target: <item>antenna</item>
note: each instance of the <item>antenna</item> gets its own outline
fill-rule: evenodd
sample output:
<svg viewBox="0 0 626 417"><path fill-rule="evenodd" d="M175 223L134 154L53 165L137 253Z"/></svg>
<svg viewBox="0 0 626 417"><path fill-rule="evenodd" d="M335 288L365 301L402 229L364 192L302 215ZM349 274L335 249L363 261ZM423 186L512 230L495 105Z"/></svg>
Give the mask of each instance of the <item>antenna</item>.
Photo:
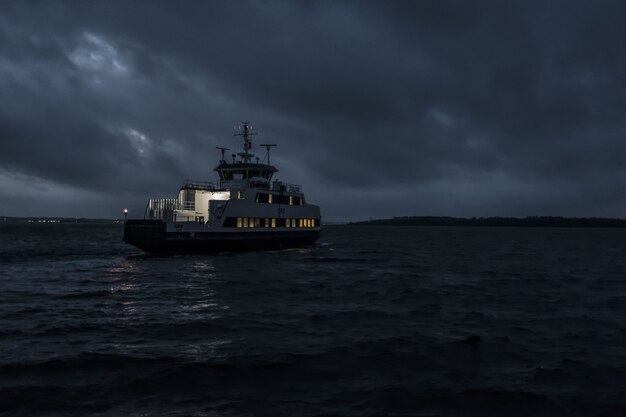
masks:
<svg viewBox="0 0 626 417"><path fill-rule="evenodd" d="M243 152L237 154L241 156L244 163L249 163L254 154L249 152L252 146L249 136L258 135L258 133L251 131L251 126L248 121L243 121L243 127L239 127L239 133L235 132L233 136L242 136L244 139Z"/></svg>
<svg viewBox="0 0 626 417"><path fill-rule="evenodd" d="M219 162L226 163L225 158L225 151L230 150L229 148L221 147L217 147L215 148L221 150L221 156L222 154L221 161Z"/></svg>
<svg viewBox="0 0 626 417"><path fill-rule="evenodd" d="M270 165L270 148L273 147L278 146L275 144L260 144L260 146L265 146L267 150L267 164Z"/></svg>

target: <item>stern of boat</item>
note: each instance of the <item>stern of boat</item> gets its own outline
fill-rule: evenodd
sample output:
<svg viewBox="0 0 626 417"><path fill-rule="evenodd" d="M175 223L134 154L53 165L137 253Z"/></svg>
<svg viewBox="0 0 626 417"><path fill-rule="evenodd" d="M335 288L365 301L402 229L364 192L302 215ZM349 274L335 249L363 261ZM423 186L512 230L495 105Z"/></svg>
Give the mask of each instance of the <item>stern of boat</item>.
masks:
<svg viewBox="0 0 626 417"><path fill-rule="evenodd" d="M160 220L126 220L124 223L124 233L123 240L127 243L142 249L147 250L153 249L162 245L165 239L166 231L166 223Z"/></svg>

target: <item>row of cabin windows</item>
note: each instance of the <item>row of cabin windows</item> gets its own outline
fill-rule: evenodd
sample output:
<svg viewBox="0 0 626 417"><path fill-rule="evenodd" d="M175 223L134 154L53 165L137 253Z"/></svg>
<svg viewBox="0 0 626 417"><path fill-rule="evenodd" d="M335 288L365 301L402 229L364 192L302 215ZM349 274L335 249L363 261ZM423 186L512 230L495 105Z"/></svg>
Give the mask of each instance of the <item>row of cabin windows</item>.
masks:
<svg viewBox="0 0 626 417"><path fill-rule="evenodd" d="M236 180L247 179L255 177L260 177L268 179L271 179L273 172L266 170L219 170L220 179L225 180Z"/></svg>
<svg viewBox="0 0 626 417"><path fill-rule="evenodd" d="M299 218L301 219L285 219L285 227L298 227L302 228L302 227L306 228L315 226L315 220L313 219L305 219Z"/></svg>
<svg viewBox="0 0 626 417"><path fill-rule="evenodd" d="M271 218L267 218L227 217L224 222L224 227L249 228L274 228L278 227L301 228L308 228L315 227L320 225L319 219L301 218L299 219Z"/></svg>
<svg viewBox="0 0 626 417"><path fill-rule="evenodd" d="M283 195L277 195L266 193L258 193L255 198L255 202L260 203L276 204L293 205L304 205L304 201L303 197L299 196Z"/></svg>

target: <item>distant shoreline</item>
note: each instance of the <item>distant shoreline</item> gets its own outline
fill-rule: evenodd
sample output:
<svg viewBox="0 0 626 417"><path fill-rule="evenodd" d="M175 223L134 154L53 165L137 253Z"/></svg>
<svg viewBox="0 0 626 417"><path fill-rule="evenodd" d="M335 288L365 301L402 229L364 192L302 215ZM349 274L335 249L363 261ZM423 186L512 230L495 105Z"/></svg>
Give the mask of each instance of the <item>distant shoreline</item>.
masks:
<svg viewBox="0 0 626 417"><path fill-rule="evenodd" d="M536 216L519 218L517 217L476 217L468 218L437 216L406 216L402 217L396 217L389 219L378 219L366 221L349 222L348 225L385 226L393 225L398 226L456 226L465 227L469 226L488 227L583 227L592 228L597 227L626 228L626 219L591 217L585 217L581 218L571 217L545 216Z"/></svg>
<svg viewBox="0 0 626 417"><path fill-rule="evenodd" d="M0 216L0 224L7 223L14 223L47 224L70 223L122 223L123 219L99 219L87 218L57 217L39 217L41 216L25 217Z"/></svg>
<svg viewBox="0 0 626 417"><path fill-rule="evenodd" d="M626 219L595 217L569 217L547 216L509 217L474 217L470 218L441 216L404 216L385 219L375 219L364 221L340 222L331 222L322 224L328 226L336 225L363 226L442 226L465 227L565 227L588 228L626 228ZM123 223L124 219L104 219L61 217L26 217L0 216L0 224L16 223L41 224L98 223L119 224Z"/></svg>

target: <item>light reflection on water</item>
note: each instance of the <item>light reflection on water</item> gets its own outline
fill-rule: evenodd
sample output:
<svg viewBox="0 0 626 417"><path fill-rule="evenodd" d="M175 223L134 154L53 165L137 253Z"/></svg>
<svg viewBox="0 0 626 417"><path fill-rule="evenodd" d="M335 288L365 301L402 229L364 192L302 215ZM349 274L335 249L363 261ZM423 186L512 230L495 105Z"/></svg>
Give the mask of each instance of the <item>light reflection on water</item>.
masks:
<svg viewBox="0 0 626 417"><path fill-rule="evenodd" d="M204 361L210 358L214 360L217 359L228 359L229 355L226 349L222 349L233 342L232 340L224 339L199 343L186 344L179 353L181 353L188 358L195 361Z"/></svg>
<svg viewBox="0 0 626 417"><path fill-rule="evenodd" d="M109 268L108 272L111 274L134 274L140 272L139 264L136 261L136 259L130 257L121 260Z"/></svg>
<svg viewBox="0 0 626 417"><path fill-rule="evenodd" d="M223 312L230 309L218 292L221 275L212 260L183 257L165 258L145 256L131 256L116 262L107 269L108 291L112 297L104 308L105 313L111 316L116 324L128 327L128 332L138 334L131 343L115 343L110 347L117 353L151 356L157 353L176 352L193 360L210 357L222 357L226 354L219 352L219 347L230 343L232 341L207 335L196 341L194 337L195 329L204 327L223 318ZM180 333L181 337L163 340L156 344L146 342L155 339L151 334L175 334Z"/></svg>

